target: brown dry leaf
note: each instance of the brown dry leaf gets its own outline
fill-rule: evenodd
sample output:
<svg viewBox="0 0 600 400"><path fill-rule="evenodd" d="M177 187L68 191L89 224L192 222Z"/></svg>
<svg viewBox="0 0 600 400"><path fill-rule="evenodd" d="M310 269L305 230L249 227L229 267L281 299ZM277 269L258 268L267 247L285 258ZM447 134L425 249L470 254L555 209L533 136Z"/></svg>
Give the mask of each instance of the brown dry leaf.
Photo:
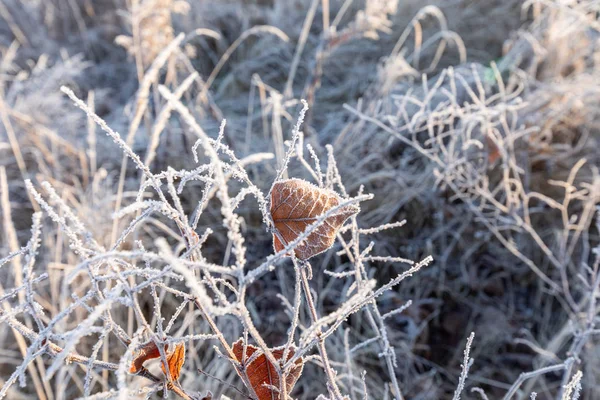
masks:
<svg viewBox="0 0 600 400"><path fill-rule="evenodd" d="M499 149L495 142L491 138L488 134L486 137L486 141L488 148L488 164L491 165L495 163L501 156L500 150Z"/></svg>
<svg viewBox="0 0 600 400"><path fill-rule="evenodd" d="M149 341L138 348L135 355L134 355L132 363L129 370L130 373L134 374L138 373L141 369L145 361L151 359L160 358L160 352L155 342L153 341ZM164 349L167 350L167 345L165 345Z"/></svg>
<svg viewBox="0 0 600 400"><path fill-rule="evenodd" d="M274 366L263 353L248 365L245 366L245 370L251 385L259 400L281 400L278 392L265 385L269 385L279 389L279 377ZM295 361L293 366L285 377L287 394L289 395L302 373L304 362L303 357ZM233 344L233 351L239 362L242 362L244 348L243 339L240 339ZM272 349L273 355L278 361L282 359L284 354L284 346ZM247 345L245 361L255 352L260 349L252 345ZM291 347L288 353L287 361L295 355L295 348Z"/></svg>
<svg viewBox="0 0 600 400"><path fill-rule="evenodd" d="M340 204L341 200L338 194L330 190L320 188L301 179L290 179L276 182L273 186L271 193L271 201L270 210L276 229L286 243L282 243L277 234L273 235L275 252L281 251L288 244L294 240L301 234L324 213ZM302 260L306 260L329 249L333 244L338 231L346 220L360 211L359 207L355 205L349 205L342 208L328 218L319 226L302 242L296 247L295 252L296 257Z"/></svg>
<svg viewBox="0 0 600 400"><path fill-rule="evenodd" d="M169 369L170 377L172 381L178 381L182 367L185 361L185 345L183 342L176 344L173 351L167 354L167 360ZM161 363L161 369L166 376L167 374L166 369L164 363Z"/></svg>

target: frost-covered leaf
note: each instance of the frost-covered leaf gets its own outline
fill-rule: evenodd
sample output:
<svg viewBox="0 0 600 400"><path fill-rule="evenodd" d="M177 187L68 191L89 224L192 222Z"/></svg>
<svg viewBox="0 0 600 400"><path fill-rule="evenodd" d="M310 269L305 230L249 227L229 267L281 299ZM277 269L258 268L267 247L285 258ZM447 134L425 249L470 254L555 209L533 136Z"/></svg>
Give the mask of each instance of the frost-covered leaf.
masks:
<svg viewBox="0 0 600 400"><path fill-rule="evenodd" d="M153 341L149 341L138 348L133 358L133 360L129 370L130 373L134 374L139 373L144 363L148 360L158 358L160 357L160 352L155 342ZM165 345L164 349L167 350L167 345Z"/></svg>
<svg viewBox="0 0 600 400"><path fill-rule="evenodd" d="M271 193L271 200L270 211L278 234L273 235L275 251L281 251L288 244L297 238L301 234L322 215L340 204L341 200L338 194L330 190L320 188L301 179L290 179L276 182L273 186ZM347 205L331 215L321 224L303 241L295 248L295 256L302 260L306 260L329 249L334 243L336 234L346 220L360 211L357 205Z"/></svg>
<svg viewBox="0 0 600 400"><path fill-rule="evenodd" d="M246 366L245 370L251 385L259 400L281 400L279 393L274 388L279 388L280 384L278 375L275 367L267 358L263 353ZM285 376L287 395L290 393L301 375L303 369L304 361L302 357L294 362L294 365ZM244 349L243 339L240 339L231 346L238 361L247 360L260 349L252 345L247 345L245 357L243 357ZM285 346L271 349L273 356L279 361L284 357ZM291 347L288 352L287 361L295 355L295 348Z"/></svg>
<svg viewBox="0 0 600 400"><path fill-rule="evenodd" d="M169 369L170 377L172 381L178 381L181 371L183 365L185 361L185 346L183 342L175 345L174 350L167 355L167 360ZM164 363L161 363L161 368L164 374L167 375L166 369Z"/></svg>

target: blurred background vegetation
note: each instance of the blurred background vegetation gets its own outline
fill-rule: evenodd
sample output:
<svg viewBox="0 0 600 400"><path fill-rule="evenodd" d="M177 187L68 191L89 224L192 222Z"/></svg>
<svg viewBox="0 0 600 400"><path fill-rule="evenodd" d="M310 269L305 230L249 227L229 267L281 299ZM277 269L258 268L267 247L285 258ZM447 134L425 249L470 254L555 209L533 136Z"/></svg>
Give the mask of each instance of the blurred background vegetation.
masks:
<svg viewBox="0 0 600 400"><path fill-rule="evenodd" d="M307 99L310 108L304 126L304 139L324 161L331 144L340 174L349 192L356 193L361 185L376 198L364 204L358 220L366 226L407 220L400 230L377 234L374 245L379 255L420 259L431 253L436 262L378 302L384 313L412 299L412 307L388 320L388 335L398 357L396 373L406 399L442 399L451 397L460 373L465 340L472 330L476 334L471 356L475 359L467 387L482 387L490 398L501 398L521 373L573 359L566 374L552 372L529 379L515 398L527 398L532 390L542 398L556 398L575 370L583 370L583 399L600 398L600 343L595 329L598 267L594 251L599 242L597 207L600 202L600 5L595 1L542 0L430 1L255 0L209 1L161 0L0 0L0 168L7 190L0 237L0 257L27 243L35 205L25 188L24 179L50 182L102 245L110 248L127 222L112 219L113 213L132 200L139 185L139 171L125 163L114 145L58 88L68 86L121 135L153 170L192 168L194 135L175 117L160 122L159 113L165 101L158 93L159 83L175 90L185 83L182 99L205 131L216 137L222 118L227 118L226 143L240 159L262 151L275 154L272 160L249 166L250 177L267 191L274 177L299 109L299 99ZM252 286L248 302L258 328L274 344L286 339L286 317L277 293L289 298L294 284L293 273L279 270ZM58 228L47 221L38 267L47 269L51 277L37 299L53 316L63 308L62 278L76 259ZM251 206L242 209L249 261L258 261L272 253L271 236L265 231L259 211ZM374 399L387 398L384 361L366 348L356 350L353 367L358 377L364 369ZM0 324L0 383L8 378L22 358L9 327ZM206 258L220 261L229 257L227 232L216 213L203 222L216 233L202 248ZM370 335L369 328L357 313L329 346L340 349L336 362L343 366L344 340L359 343ZM77 366L72 366L45 390L47 397L74 398L81 395ZM348 287L319 273L314 278L322 311L331 310ZM324 390L318 367L308 366L294 393L299 398L312 398L314 384ZM315 259L314 270L332 269L349 261L332 250ZM223 394L223 384L209 376L184 376L188 383ZM400 266L382 262L370 271L380 284L397 275ZM139 236L150 238L167 235L172 228L158 220L144 225ZM201 189L183 194L182 207L191 214L202 195ZM8 265L0 268L0 283L12 288L19 279ZM11 391L10 398L39 398L33 384ZM231 370L222 371L216 364L209 373L235 383ZM173 40L177 46L164 63L154 61ZM89 353L94 342L80 344L82 353ZM98 387L108 387L111 378L103 375ZM298 167L289 175L310 178ZM142 115L138 115L140 101L148 102ZM465 398L481 398L478 393L466 391ZM144 76L158 66L145 85ZM107 359L119 359L107 349ZM199 75L184 83L194 70ZM35 366L43 378L43 364Z"/></svg>

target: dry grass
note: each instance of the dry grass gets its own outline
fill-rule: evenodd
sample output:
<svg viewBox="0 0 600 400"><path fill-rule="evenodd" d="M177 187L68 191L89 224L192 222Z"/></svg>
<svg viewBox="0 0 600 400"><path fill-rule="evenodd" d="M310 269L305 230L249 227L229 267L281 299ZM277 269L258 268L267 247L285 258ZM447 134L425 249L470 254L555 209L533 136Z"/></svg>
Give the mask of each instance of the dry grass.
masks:
<svg viewBox="0 0 600 400"><path fill-rule="evenodd" d="M158 362L138 377L125 373L135 350L142 342L187 343L187 358L179 384L172 386L170 397L201 398L210 390L214 399L253 397L243 365L236 363L230 344L245 336L271 360L271 348L283 345L306 358L303 373L291 394L292 398L408 399L509 398L599 398L600 348L598 337L600 266L600 150L600 7L593 1L374 1L247 1L205 2L149 0L60 0L38 1L7 0L0 3L0 313L0 398L158 397L166 393ZM271 184L285 177L299 177L337 191L347 204L361 203L361 212L342 229L334 248L304 263L273 253L268 201ZM293 362L276 371L286 375Z"/></svg>

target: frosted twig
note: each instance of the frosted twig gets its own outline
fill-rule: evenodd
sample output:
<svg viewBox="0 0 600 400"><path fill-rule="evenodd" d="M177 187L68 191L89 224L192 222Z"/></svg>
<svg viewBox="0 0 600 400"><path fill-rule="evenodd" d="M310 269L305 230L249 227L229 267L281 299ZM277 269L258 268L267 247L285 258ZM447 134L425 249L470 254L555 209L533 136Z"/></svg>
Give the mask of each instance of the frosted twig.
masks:
<svg viewBox="0 0 600 400"><path fill-rule="evenodd" d="M469 356L471 349L472 344L474 337L474 332L472 332L468 338L467 341L464 352L464 357L462 365L462 369L458 385L454 393L453 400L460 400L461 394L464 389L466 378L467 378L470 366L473 361Z"/></svg>
<svg viewBox="0 0 600 400"><path fill-rule="evenodd" d="M505 400L510 400L516 393L523 382L530 378L552 372L564 370L569 363L573 362L573 359L569 358L562 363L542 368L529 372L520 374L518 379L516 380L503 398Z"/></svg>

